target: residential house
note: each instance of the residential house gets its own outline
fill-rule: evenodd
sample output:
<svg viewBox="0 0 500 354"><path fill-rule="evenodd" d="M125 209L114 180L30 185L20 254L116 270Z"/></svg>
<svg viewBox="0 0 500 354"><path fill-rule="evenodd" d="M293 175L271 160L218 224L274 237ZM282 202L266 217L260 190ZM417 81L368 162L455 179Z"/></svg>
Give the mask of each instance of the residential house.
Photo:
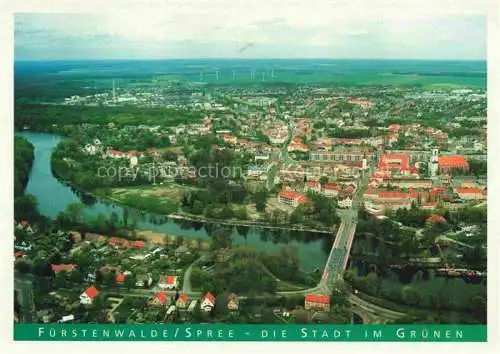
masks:
<svg viewBox="0 0 500 354"><path fill-rule="evenodd" d="M92 304L94 300L100 293L94 286L92 286L88 288L80 295L80 303L85 305Z"/></svg>
<svg viewBox="0 0 500 354"><path fill-rule="evenodd" d="M176 276L172 276L168 275L170 276L160 276L159 282L158 285L161 289L167 289L169 290L176 289L178 285L178 277Z"/></svg>
<svg viewBox="0 0 500 354"><path fill-rule="evenodd" d="M426 219L426 223L428 226L432 226L433 224L440 223L445 223L446 221L446 220L443 216L435 214L433 214Z"/></svg>
<svg viewBox="0 0 500 354"><path fill-rule="evenodd" d="M184 309L188 306L189 302L189 297L186 293L182 292L179 296L176 302L176 306L179 308Z"/></svg>
<svg viewBox="0 0 500 354"><path fill-rule="evenodd" d="M144 241L140 240L136 240L138 241L135 241L133 245L135 248L139 248L139 249L144 247L145 244Z"/></svg>
<svg viewBox="0 0 500 354"><path fill-rule="evenodd" d="M328 197L336 197L339 193L341 191L341 187L339 185L331 183L325 183L323 186L323 194Z"/></svg>
<svg viewBox="0 0 500 354"><path fill-rule="evenodd" d="M237 142L237 138L236 136L232 136L228 134L225 134L222 136L225 143L232 144L236 144Z"/></svg>
<svg viewBox="0 0 500 354"><path fill-rule="evenodd" d="M135 285L138 287L146 287L144 286L150 287L152 284L153 280L150 274L147 275L138 275L136 278L136 280Z"/></svg>
<svg viewBox="0 0 500 354"><path fill-rule="evenodd" d="M117 284L123 284L125 281L125 279L127 275L125 274L116 274L115 280Z"/></svg>
<svg viewBox="0 0 500 354"><path fill-rule="evenodd" d="M228 296L228 301L227 306L230 311L237 311L239 308L239 300L235 293L233 293Z"/></svg>
<svg viewBox="0 0 500 354"><path fill-rule="evenodd" d="M35 233L34 232L31 226L28 221L24 220L23 219L17 226L18 229L26 231L29 234Z"/></svg>
<svg viewBox="0 0 500 354"><path fill-rule="evenodd" d="M309 294L305 296L305 306L304 306L306 310L313 309L327 311L331 310L330 309L330 297L325 295L313 294Z"/></svg>
<svg viewBox="0 0 500 354"><path fill-rule="evenodd" d="M215 299L214 295L209 292L208 291L202 299L201 298L200 308L206 312L210 312L214 309L215 305Z"/></svg>
<svg viewBox="0 0 500 354"><path fill-rule="evenodd" d="M150 305L163 306L167 304L168 302L168 296L162 291L160 291L155 294L155 295L149 302Z"/></svg>

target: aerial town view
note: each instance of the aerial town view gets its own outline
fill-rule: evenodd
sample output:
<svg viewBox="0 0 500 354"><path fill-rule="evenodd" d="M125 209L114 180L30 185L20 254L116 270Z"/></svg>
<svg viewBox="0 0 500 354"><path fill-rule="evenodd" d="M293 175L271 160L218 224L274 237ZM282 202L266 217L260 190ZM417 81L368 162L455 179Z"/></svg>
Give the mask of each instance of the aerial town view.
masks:
<svg viewBox="0 0 500 354"><path fill-rule="evenodd" d="M14 122L14 310L16 323L129 324L179 323L184 324L486 324L487 282L487 106L486 60L240 59L105 60L17 60L14 64L15 101ZM238 50L244 54L258 49L259 43L247 43Z"/></svg>

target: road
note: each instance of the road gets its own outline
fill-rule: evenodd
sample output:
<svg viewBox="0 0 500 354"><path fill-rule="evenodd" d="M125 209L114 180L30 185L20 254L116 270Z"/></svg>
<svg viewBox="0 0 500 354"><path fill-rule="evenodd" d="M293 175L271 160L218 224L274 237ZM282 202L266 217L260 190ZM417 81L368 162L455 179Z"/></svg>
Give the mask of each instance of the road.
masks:
<svg viewBox="0 0 500 354"><path fill-rule="evenodd" d="M207 260L207 255L202 255L202 256L190 265L186 271L184 275L183 281L182 292L186 293L190 293L192 292L191 277L191 273L194 266L203 261Z"/></svg>
<svg viewBox="0 0 500 354"><path fill-rule="evenodd" d="M273 165L268 173L268 177L266 183L266 187L269 192L274 187L275 181L275 177L276 173L281 167L285 163L290 163L293 161L288 154L288 146L292 139L295 135L295 128L291 122L286 122L288 126L289 136L287 140L281 148L281 153L279 161ZM281 119L280 107L277 101L276 104L277 119Z"/></svg>

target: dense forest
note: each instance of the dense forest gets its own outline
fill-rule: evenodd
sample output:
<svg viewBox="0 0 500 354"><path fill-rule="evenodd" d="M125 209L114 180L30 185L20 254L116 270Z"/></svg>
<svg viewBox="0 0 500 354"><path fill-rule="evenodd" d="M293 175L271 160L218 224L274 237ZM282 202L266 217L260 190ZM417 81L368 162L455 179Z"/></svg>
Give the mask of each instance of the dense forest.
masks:
<svg viewBox="0 0 500 354"><path fill-rule="evenodd" d="M74 106L56 105L29 104L15 104L15 128L21 130L25 126L29 126L32 131L51 131L54 124L61 125L69 124L74 125L86 123L89 124L102 124L113 123L119 125L136 125L140 124L153 125L170 125L184 124L194 122L199 122L201 117L200 113L187 110L179 110L163 108L133 107Z"/></svg>
<svg viewBox="0 0 500 354"><path fill-rule="evenodd" d="M34 157L34 146L25 139L21 137L15 137L14 144L14 197L16 198L22 195L27 184L28 183L29 175L33 163Z"/></svg>

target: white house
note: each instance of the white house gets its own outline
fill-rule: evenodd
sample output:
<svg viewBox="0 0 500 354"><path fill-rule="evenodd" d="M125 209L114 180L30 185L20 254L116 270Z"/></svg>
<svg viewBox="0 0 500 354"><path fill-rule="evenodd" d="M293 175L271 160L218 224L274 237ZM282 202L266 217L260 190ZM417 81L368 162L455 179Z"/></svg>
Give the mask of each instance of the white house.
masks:
<svg viewBox="0 0 500 354"><path fill-rule="evenodd" d="M202 299L200 305L200 309L204 310L206 312L211 312L215 306L215 299L214 295L209 292L207 292L207 293Z"/></svg>
<svg viewBox="0 0 500 354"><path fill-rule="evenodd" d="M139 275L141 276L137 276L135 285L138 287L143 287L147 285L149 288L151 285L153 280L152 279L150 275Z"/></svg>
<svg viewBox="0 0 500 354"><path fill-rule="evenodd" d="M341 208L351 208L352 206L352 199L349 197L345 197L347 198L339 199L338 202L338 206Z"/></svg>
<svg viewBox="0 0 500 354"><path fill-rule="evenodd" d="M98 296L100 292L94 287L92 286L85 290L80 296L80 303L83 304L92 304L94 299Z"/></svg>

